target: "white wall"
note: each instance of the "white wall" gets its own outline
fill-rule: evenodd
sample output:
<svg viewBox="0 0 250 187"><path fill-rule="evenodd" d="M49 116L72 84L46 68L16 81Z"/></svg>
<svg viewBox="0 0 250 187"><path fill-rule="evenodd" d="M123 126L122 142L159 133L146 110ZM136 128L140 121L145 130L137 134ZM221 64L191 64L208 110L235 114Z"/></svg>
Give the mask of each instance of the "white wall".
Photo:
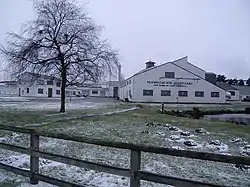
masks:
<svg viewBox="0 0 250 187"><path fill-rule="evenodd" d="M52 88L52 97L60 97L60 93L59 95L56 94L56 90L61 90L61 88L56 86L54 82L54 85L46 85L47 82L45 80L45 85L37 85L37 83L35 83L32 85L30 85L30 83L23 84L19 84L18 88L21 88L21 96L25 96L38 97L48 97L48 88ZM38 89L43 89L43 94L38 94ZM29 93L27 93L27 88L29 88Z"/></svg>
<svg viewBox="0 0 250 187"><path fill-rule="evenodd" d="M206 72L198 67L188 62L188 57L185 57L178 60L174 61L173 62L173 63L184 68L189 71L190 71L199 76L203 78L204 80L205 78L205 74Z"/></svg>
<svg viewBox="0 0 250 187"><path fill-rule="evenodd" d="M200 103L226 103L226 92L220 88L200 78L195 75L180 68L171 63L166 64L159 67L138 75L134 76L133 92L133 96L132 101L137 102L171 102ZM163 86L155 86L158 84L147 83L147 81L153 81L174 82L178 82L189 83L192 85L184 85L187 87L175 87L165 86L168 84L162 84ZM165 72L175 72L175 79L160 78L165 76ZM154 96L143 96L143 90L148 90L154 90ZM161 96L161 90L171 90L171 96ZM188 91L188 97L178 97L178 91ZM195 97L195 91L204 91L204 97ZM219 98L211 98L211 92L219 92L220 96ZM127 90L130 89L128 84L126 87Z"/></svg>
<svg viewBox="0 0 250 187"><path fill-rule="evenodd" d="M240 100L240 95L239 90L228 90L228 92L232 92L230 91L235 92L235 96L231 95L231 98L228 100L235 101Z"/></svg>
<svg viewBox="0 0 250 187"><path fill-rule="evenodd" d="M134 78L132 77L126 80L126 86L125 86L121 88L120 89L120 99L125 100L123 99L128 99L129 101L133 101L134 89ZM131 90L131 96L129 93Z"/></svg>
<svg viewBox="0 0 250 187"><path fill-rule="evenodd" d="M17 85L0 85L0 96L17 96L18 92L18 90Z"/></svg>

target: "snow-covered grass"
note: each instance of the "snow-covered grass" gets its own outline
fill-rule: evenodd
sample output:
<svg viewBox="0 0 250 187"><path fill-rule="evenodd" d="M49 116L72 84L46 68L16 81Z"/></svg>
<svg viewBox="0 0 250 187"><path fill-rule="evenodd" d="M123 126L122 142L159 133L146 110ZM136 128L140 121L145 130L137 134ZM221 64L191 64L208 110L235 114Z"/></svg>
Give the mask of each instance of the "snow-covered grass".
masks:
<svg viewBox="0 0 250 187"><path fill-rule="evenodd" d="M96 108L75 109L69 110L66 114L60 115L54 111L41 110L37 111L21 110L8 112L8 110L3 110L8 117L0 114L0 123L5 120L8 123L22 125L29 125L38 130L58 132L86 137L90 137L98 138L110 141L118 141L142 144L165 147L171 147L175 149L191 150L209 152L214 152L220 154L245 155L248 150L245 146L250 140L250 126L237 126L234 124L223 122L200 120L196 120L165 115L156 112L157 107L153 107L146 105L142 108L135 110L135 104L106 103ZM229 186L247 186L250 182L250 170L235 169L234 165L202 161L190 159L146 153L142 153L142 170L177 177ZM40 140L40 146L41 150L71 157L115 166L129 168L130 151L105 147L41 137ZM45 160L40 160L41 172L44 174L87 186L97 187L128 186L129 180L126 178L79 168ZM23 168L29 168L29 157L17 154L10 151L0 150L0 156L1 162L5 162L9 164ZM14 133L5 133L0 134L0 141L23 146L29 146L28 136ZM0 182L20 186L28 186L29 179L9 173L10 172L0 171ZM142 186L149 187L153 186L158 187L163 187L163 185L142 181ZM209 133L199 133L195 132L196 129L203 127ZM190 141L194 142L197 146L188 146L183 142ZM51 186L44 183L39 184L39 186ZM22 117L22 115L29 115L29 117ZM91 114L101 114L94 116Z"/></svg>
<svg viewBox="0 0 250 187"><path fill-rule="evenodd" d="M27 102L30 100L24 97L9 97L5 96L7 97L0 97L0 102Z"/></svg>

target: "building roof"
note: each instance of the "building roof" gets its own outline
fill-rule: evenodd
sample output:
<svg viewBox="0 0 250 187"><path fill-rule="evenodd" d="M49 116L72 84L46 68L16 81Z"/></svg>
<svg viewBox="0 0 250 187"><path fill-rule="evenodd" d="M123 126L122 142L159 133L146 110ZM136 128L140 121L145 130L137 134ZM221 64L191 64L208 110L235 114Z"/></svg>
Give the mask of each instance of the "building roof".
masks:
<svg viewBox="0 0 250 187"><path fill-rule="evenodd" d="M157 66L153 66L149 68L145 69L142 70L134 74L133 76L146 72L155 68L157 68L169 63L171 63L178 66L179 68L180 66L179 65L174 62L176 62L185 58L187 58L187 56L180 58L171 62L167 62L159 65ZM201 70L205 72L204 70L198 67L191 63L187 62L189 64L195 67L200 69Z"/></svg>
<svg viewBox="0 0 250 187"><path fill-rule="evenodd" d="M216 82L216 85L224 90L228 91L229 90L239 90L235 87L234 87L231 85L227 83L223 82Z"/></svg>
<svg viewBox="0 0 250 187"><path fill-rule="evenodd" d="M132 76L125 80L131 79L130 78L143 73L151 70L155 68L161 67L162 66L166 64L172 64L192 74L203 80L204 80L213 85L216 86L221 89L225 91L226 90L222 88L217 85L212 83L208 81L202 77L185 68L184 68L176 63L174 63L185 58L187 58L187 56L183 57L172 62L167 62L160 65L151 67L146 69L144 69L138 72ZM193 65L193 66L198 68L198 67L188 62L189 64ZM203 69L199 68L200 69L205 72Z"/></svg>
<svg viewBox="0 0 250 187"><path fill-rule="evenodd" d="M0 84L9 85L16 85L17 83L17 81L0 81Z"/></svg>
<svg viewBox="0 0 250 187"><path fill-rule="evenodd" d="M38 78L40 78L48 80L56 80L60 81L60 79L54 76L50 75L39 74L37 73L26 72L22 74L17 77L20 78L23 76L29 76L35 79Z"/></svg>
<svg viewBox="0 0 250 187"><path fill-rule="evenodd" d="M239 90L241 96L242 95L250 95L250 86L232 86Z"/></svg>
<svg viewBox="0 0 250 187"><path fill-rule="evenodd" d="M110 86L118 86L119 85L119 81L109 81L106 83ZM122 82L122 81L121 80L121 82Z"/></svg>

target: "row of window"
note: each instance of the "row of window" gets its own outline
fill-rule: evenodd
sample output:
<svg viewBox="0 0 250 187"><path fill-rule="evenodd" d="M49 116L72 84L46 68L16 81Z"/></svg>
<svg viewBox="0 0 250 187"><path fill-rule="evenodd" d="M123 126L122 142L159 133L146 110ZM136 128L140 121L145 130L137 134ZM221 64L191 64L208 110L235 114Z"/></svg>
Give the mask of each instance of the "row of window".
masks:
<svg viewBox="0 0 250 187"><path fill-rule="evenodd" d="M45 85L45 81L43 80L38 79L37 81L38 85ZM53 80L48 80L47 83L47 85L54 85L54 84ZM56 82L56 86L59 87L61 86L61 82Z"/></svg>
<svg viewBox="0 0 250 187"><path fill-rule="evenodd" d="M153 96L153 90L143 90L143 96ZM161 90L161 96L171 96L171 90ZM181 97L188 97L188 91L178 91L178 96ZM204 97L204 91L195 91L195 97ZM219 94L219 92L211 92L211 97L220 97Z"/></svg>
<svg viewBox="0 0 250 187"><path fill-rule="evenodd" d="M126 85L132 84L131 83L131 79L127 81L126 80Z"/></svg>
<svg viewBox="0 0 250 187"><path fill-rule="evenodd" d="M38 88L38 94L44 94L44 89L40 88ZM59 95L60 95L60 90L56 90L56 94ZM98 91L92 91L92 94L98 94ZM76 91L73 91L72 94L75 95L76 95ZM29 88L27 88L27 93L29 93L28 90L29 92ZM80 92L79 93L80 95Z"/></svg>
<svg viewBox="0 0 250 187"><path fill-rule="evenodd" d="M38 94L44 94L44 89L40 88L38 88ZM56 90L56 95L60 95L60 90Z"/></svg>

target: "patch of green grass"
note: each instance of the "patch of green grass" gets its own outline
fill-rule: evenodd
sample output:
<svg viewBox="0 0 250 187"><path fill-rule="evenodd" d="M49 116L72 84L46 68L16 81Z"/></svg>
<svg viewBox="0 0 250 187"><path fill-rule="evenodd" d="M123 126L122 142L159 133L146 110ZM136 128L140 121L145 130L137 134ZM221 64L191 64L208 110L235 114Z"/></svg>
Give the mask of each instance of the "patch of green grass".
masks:
<svg viewBox="0 0 250 187"><path fill-rule="evenodd" d="M13 187L15 185L8 183L0 183L0 187Z"/></svg>
<svg viewBox="0 0 250 187"><path fill-rule="evenodd" d="M87 118L71 120L63 121L56 123L52 123L49 125L41 127L44 130L59 130L66 133L73 129L77 129L76 133L80 133L84 132L87 128L83 128L91 124L92 127L93 125L93 129L97 128L101 128L102 124L112 125L113 128L112 131L117 127L121 128L122 125L125 128L134 128L135 126L139 126L142 128L146 128L145 124L150 122L164 124L168 123L182 128L190 130L194 130L201 127L206 129L207 131L220 134L222 133L231 136L239 136L243 137L250 138L250 126L245 126L233 124L228 122L203 120L204 119L197 120L188 118L171 116L169 115L158 113L156 112L156 108L147 106L148 107L141 108L137 110L116 114L104 116L87 117ZM119 130L116 132L111 134L116 134L119 138Z"/></svg>
<svg viewBox="0 0 250 187"><path fill-rule="evenodd" d="M202 127L211 132L221 134L223 133L229 136L238 136L245 137L250 139L250 126L243 126L221 121L210 121L201 119L197 120L188 118L172 116L155 112L160 108L157 106L143 105L143 108L139 108L138 110L115 114L102 116L89 117L79 118L82 116L89 114L102 114L106 112L116 111L134 107L137 104L127 103L120 103L122 104L111 105L107 105L100 108L76 110L71 110L64 114L60 114L49 111L36 111L4 112L0 114L0 124L19 125L24 125L37 123L48 122L47 124L33 128L44 130L53 130L68 133L73 129L77 129L76 133L84 134L89 125L94 129L89 132L95 134L94 130L99 129L99 134L102 134L105 138L105 132L102 132L102 125L106 124L110 126L107 128L115 128L108 130L118 138L122 136L119 131L119 128L131 128L138 127L141 129L145 128L145 124L150 122L164 124L168 123L188 130L193 130Z"/></svg>
<svg viewBox="0 0 250 187"><path fill-rule="evenodd" d="M119 103L121 104L107 105L103 105L102 107L98 108L75 109L67 110L66 113L60 113L56 111L28 111L12 110L8 111L8 110L1 111L0 116L0 124L6 125L23 126L31 124L50 123L51 123L59 121L65 121L83 117L87 114L102 114L106 112L109 112L121 110L130 108L135 106L135 104L127 103Z"/></svg>

